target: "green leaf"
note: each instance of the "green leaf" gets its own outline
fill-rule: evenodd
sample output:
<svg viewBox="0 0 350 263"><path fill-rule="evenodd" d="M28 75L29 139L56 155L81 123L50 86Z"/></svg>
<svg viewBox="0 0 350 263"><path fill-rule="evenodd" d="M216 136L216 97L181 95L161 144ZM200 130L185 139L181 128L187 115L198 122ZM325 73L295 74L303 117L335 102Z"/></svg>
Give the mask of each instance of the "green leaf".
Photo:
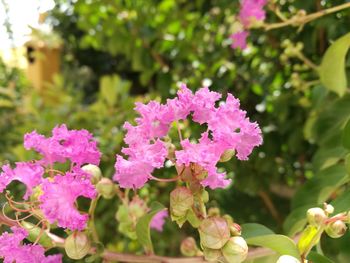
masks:
<svg viewBox="0 0 350 263"><path fill-rule="evenodd" d="M323 84L328 89L335 92L340 96L342 96L345 94L347 87L347 83L345 67L345 61L346 55L350 46L350 32L335 41L327 50L322 60L319 70L320 79Z"/></svg>
<svg viewBox="0 0 350 263"><path fill-rule="evenodd" d="M250 237L255 237L259 236L266 235L274 234L274 232L270 229L263 225L255 223L248 223L241 225L242 237L245 239L252 238Z"/></svg>
<svg viewBox="0 0 350 263"><path fill-rule="evenodd" d="M285 232L289 236L293 236L304 228L307 222L306 215L307 210L311 207L308 205L300 207L299 207L293 210L288 216L285 220L283 224L283 228Z"/></svg>
<svg viewBox="0 0 350 263"><path fill-rule="evenodd" d="M153 247L151 238L150 233L150 224L154 216L160 211L164 209L165 209L163 205L157 202L153 202L151 206L151 210L150 212L139 219L136 225L136 232L137 238L139 243L144 246L145 251L148 253L153 253Z"/></svg>
<svg viewBox="0 0 350 263"><path fill-rule="evenodd" d="M49 247L53 247L54 246L52 241L45 231L42 232L42 229L39 227L29 222L23 221L22 220L21 224L28 232L28 234L27 239L32 242L35 242L37 239L39 235L41 235L39 240L38 243L43 246L47 248Z"/></svg>
<svg viewBox="0 0 350 263"><path fill-rule="evenodd" d="M310 247L310 243L314 241L313 240L317 234L318 230L318 228L314 226L309 225L302 233L297 245L299 250L300 254L304 254L309 247Z"/></svg>
<svg viewBox="0 0 350 263"><path fill-rule="evenodd" d="M344 129L342 133L342 143L345 148L350 149L350 119L346 124Z"/></svg>
<svg viewBox="0 0 350 263"><path fill-rule="evenodd" d="M246 241L249 245L259 246L269 248L278 253L282 255L288 255L292 256L296 258L300 258L300 256L297 248L293 240L286 236L282 235L271 234L269 235L264 235L255 237L247 238Z"/></svg>
<svg viewBox="0 0 350 263"><path fill-rule="evenodd" d="M315 252L311 251L308 255L307 258L310 262L321 263L334 263L333 261L326 257Z"/></svg>
<svg viewBox="0 0 350 263"><path fill-rule="evenodd" d="M334 214L340 213L343 212L350 210L350 191L347 189L334 200L330 203L334 208Z"/></svg>

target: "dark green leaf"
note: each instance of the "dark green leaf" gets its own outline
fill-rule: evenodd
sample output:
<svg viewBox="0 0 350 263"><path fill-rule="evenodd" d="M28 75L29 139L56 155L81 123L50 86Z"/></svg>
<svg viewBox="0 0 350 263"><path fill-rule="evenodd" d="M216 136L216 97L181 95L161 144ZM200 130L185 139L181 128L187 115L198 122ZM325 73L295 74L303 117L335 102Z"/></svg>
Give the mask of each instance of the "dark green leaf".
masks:
<svg viewBox="0 0 350 263"><path fill-rule="evenodd" d="M248 238L255 237L259 236L266 235L274 234L274 232L268 228L263 225L255 223L248 223L241 225L242 235L242 237L246 239Z"/></svg>

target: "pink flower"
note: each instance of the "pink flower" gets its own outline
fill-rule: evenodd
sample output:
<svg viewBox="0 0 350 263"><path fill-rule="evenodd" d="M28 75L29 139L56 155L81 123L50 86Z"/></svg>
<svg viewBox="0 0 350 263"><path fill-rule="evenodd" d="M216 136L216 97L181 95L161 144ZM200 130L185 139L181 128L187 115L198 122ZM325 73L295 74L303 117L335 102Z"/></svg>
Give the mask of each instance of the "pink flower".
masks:
<svg viewBox="0 0 350 263"><path fill-rule="evenodd" d="M157 230L155 231L162 232L163 230L163 226L165 222L165 220L168 216L168 212L167 210L163 210L159 212L152 218L152 220L150 226L151 228Z"/></svg>
<svg viewBox="0 0 350 263"><path fill-rule="evenodd" d="M8 165L3 165L2 168L3 172L0 173L0 192L2 192L12 181L17 180L25 184L27 189L25 194L22 198L27 199L31 194L33 188L41 183L44 172L43 167L36 163L26 162L17 162L15 168L13 169Z"/></svg>
<svg viewBox="0 0 350 263"><path fill-rule="evenodd" d="M129 146L121 150L128 158L117 155L115 166L116 171L113 179L119 183L122 188L141 188L152 176L153 169L163 167L167 154L166 144L162 140L167 134L172 122L185 119L192 113L193 121L201 125L207 124L207 129L197 143L192 143L188 138L181 141L182 150L175 151L176 162L177 166L189 166L193 164L203 170L198 177L202 185L212 188L225 187L231 182L225 178L226 174L217 172L217 164L225 150L235 150L238 158L243 160L247 159L253 148L262 143L261 132L257 124L249 121L245 111L240 110L239 100L228 94L226 102L217 107L216 103L222 97L219 93L210 91L207 87L201 88L194 94L183 84L176 98L167 100L165 105L153 101L145 105L138 102L136 109L141 115L136 121L138 125L134 126L128 123L123 126L128 130L124 140ZM203 176L206 172L207 176Z"/></svg>
<svg viewBox="0 0 350 263"><path fill-rule="evenodd" d="M241 7L239 15L239 18L241 22L246 28L250 26L253 20L259 21L263 21L265 18L266 14L264 10L265 9L263 9L267 2L267 0L242 0L241 3Z"/></svg>
<svg viewBox="0 0 350 263"><path fill-rule="evenodd" d="M75 204L78 197L81 196L91 199L95 198L96 192L88 177L83 171L80 172L77 170L73 172L67 172L64 176L56 175L53 179L45 179L42 185L42 189L43 193L40 197L41 204L40 207L48 221L51 223L57 222L58 226L72 230L83 230L86 226L88 215L80 213L77 209Z"/></svg>
<svg viewBox="0 0 350 263"><path fill-rule="evenodd" d="M246 112L239 109L239 100L235 98L230 94L228 94L225 105L224 103L217 109L216 116L210 120L208 127L212 132L214 141L218 143L221 149L227 150L232 149L237 151L237 157L242 160L246 160L254 147L261 145L262 141L261 131L256 123L251 123L247 117L246 119Z"/></svg>
<svg viewBox="0 0 350 263"><path fill-rule="evenodd" d="M249 34L249 32L247 31L240 31L231 35L230 37L232 40L231 48L236 49L236 48L240 48L242 50L246 49L247 45L247 44L246 40Z"/></svg>
<svg viewBox="0 0 350 263"><path fill-rule="evenodd" d="M208 175L201 183L204 186L208 186L213 189L218 187L222 188L227 186L230 182L230 180L225 178L225 173L217 173L217 169L216 165L218 162L225 149L215 142L208 138L208 133L204 132L198 144L190 143L188 139L186 139L181 143L183 150L176 151L175 153L178 165L182 165L188 166L192 163L199 165L207 171Z"/></svg>
<svg viewBox="0 0 350 263"><path fill-rule="evenodd" d="M115 166L116 171L114 175L113 179L119 183L120 187L125 188L141 188L149 179L154 169L150 164L144 161L140 160L126 160L121 155L117 155Z"/></svg>
<svg viewBox="0 0 350 263"><path fill-rule="evenodd" d="M193 98L192 105L193 103L192 109L194 113L193 114L193 121L197 122L200 124L202 124L208 121L215 112L216 110L215 106L215 102L219 100L221 98L221 94L214 92L211 91L206 87L199 89L195 94Z"/></svg>
<svg viewBox="0 0 350 263"><path fill-rule="evenodd" d="M39 134L35 131L29 133L24 136L24 145L26 149L33 149L40 153L43 157L42 163L46 164L52 164L55 162L64 162L68 159L73 163L79 166L88 163L98 165L100 160L101 154L97 148L97 144L92 135L86 130L68 130L65 124L55 127L52 132L54 135L48 138Z"/></svg>
<svg viewBox="0 0 350 263"><path fill-rule="evenodd" d="M27 231L21 228L17 227L12 227L11 229L13 233L4 232L0 237L0 257L4 259L4 263L14 263L12 262L21 263L58 263L62 262L62 255L58 255L60 254L45 257L44 253L45 251L43 247L39 245L25 244L21 244L22 242L28 235Z"/></svg>

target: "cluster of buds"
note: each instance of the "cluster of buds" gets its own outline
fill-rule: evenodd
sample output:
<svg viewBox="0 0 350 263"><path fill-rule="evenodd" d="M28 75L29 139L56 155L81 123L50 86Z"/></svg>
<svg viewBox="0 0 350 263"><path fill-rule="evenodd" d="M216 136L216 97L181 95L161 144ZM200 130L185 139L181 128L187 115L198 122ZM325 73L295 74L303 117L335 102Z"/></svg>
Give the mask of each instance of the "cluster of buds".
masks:
<svg viewBox="0 0 350 263"><path fill-rule="evenodd" d="M120 205L117 211L115 216L117 221L119 222L118 231L126 236L131 239L135 240L137 239L136 232L136 225L138 221L141 217L147 213L148 209L147 204L141 199L137 196L134 196L132 200L128 203L124 203Z"/></svg>
<svg viewBox="0 0 350 263"><path fill-rule="evenodd" d="M242 262L246 259L248 251L248 247L246 241L240 236L241 232L240 227L238 224L233 223L233 221L230 217L226 216L222 217L215 215L216 216L211 216L203 220L198 228L200 236L200 244L203 250L204 256L206 260L211 261L220 261L231 263L238 263Z"/></svg>
<svg viewBox="0 0 350 263"><path fill-rule="evenodd" d="M82 167L82 171L89 173L91 176L90 180L93 185L95 185L97 191L102 197L106 199L110 199L113 198L116 192L116 186L111 179L102 176L102 173L99 167L95 165L91 164L87 164Z"/></svg>
<svg viewBox="0 0 350 263"><path fill-rule="evenodd" d="M342 213L337 214L331 217L330 216L334 211L334 207L328 204L324 204L324 208L322 209L318 207L312 208L307 211L307 219L309 224L316 227L323 227L328 236L332 238L338 238L342 236L346 233L347 228L346 224L350 224L349 218L350 216L348 212Z"/></svg>
<svg viewBox="0 0 350 263"><path fill-rule="evenodd" d="M292 42L288 39L287 39L282 42L281 46L284 50L280 57L281 61L284 62L288 62L288 60L289 58L298 57L304 46L302 42L294 43Z"/></svg>

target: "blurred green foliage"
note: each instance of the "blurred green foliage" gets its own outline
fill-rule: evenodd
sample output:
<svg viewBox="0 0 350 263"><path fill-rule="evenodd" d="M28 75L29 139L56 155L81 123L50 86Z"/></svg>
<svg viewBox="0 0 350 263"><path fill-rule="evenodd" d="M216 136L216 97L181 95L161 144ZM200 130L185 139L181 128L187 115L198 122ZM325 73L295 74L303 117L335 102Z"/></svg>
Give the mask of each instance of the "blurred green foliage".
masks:
<svg viewBox="0 0 350 263"><path fill-rule="evenodd" d="M174 95L179 82L185 82L194 90L204 85L223 93L231 92L241 100L242 108L246 109L249 116L260 124L264 135L264 144L254 151L248 162L231 161L221 166L234 181L233 186L225 190L211 191L209 206L219 205L222 211L233 216L238 223L257 222L268 226L277 231L292 235L301 230L305 223L305 211L310 207L320 205L325 201L331 201L346 210L350 200L348 192L349 173L348 142L350 136L347 123L350 116L350 98L347 90L345 96L340 97L320 83L318 72L313 71L295 57L285 58L283 43L287 39L294 43L303 43L303 54L317 65L321 64L322 58L331 43L349 31L349 10L323 17L306 25L300 30L290 27L272 31L254 30L251 35L251 44L245 52L231 50L228 38L233 31L234 17L239 7L239 1L225 0L197 0L193 1L175 0L124 1L114 0L56 0L56 5L47 18L64 40L63 67L62 74L40 94L17 81L15 89L9 84L18 73L13 74L0 63L0 85L6 88L0 90L1 136L1 159L14 161L33 158L21 145L23 134L34 129L47 135L56 124L65 123L71 128L86 128L95 135L103 152L102 167L105 176L112 177L113 171L114 155L121 150L123 135L122 124L135 116L132 110L134 101L163 100ZM103 200L97 208L98 230L108 247L120 251L141 251L140 245L117 232L117 224L114 218L118 201ZM164 233L155 233L155 240L166 240L166 242L155 242L155 249L159 254L178 255L179 241L192 231L186 224L180 234L175 225L166 224ZM287 15L303 8L309 13L345 2L340 0L328 1L277 1L283 13ZM326 237L322 242L327 252L338 262L348 262L350 253L345 244L350 241L348 235L332 243ZM140 194L150 200L156 200L168 205L169 187L152 181ZM186 122L187 133L196 138L200 131ZM162 176L171 177L174 171L166 168L158 173ZM272 12L268 12L267 22L275 22L279 19ZM348 57L344 62L348 76L350 63Z"/></svg>

